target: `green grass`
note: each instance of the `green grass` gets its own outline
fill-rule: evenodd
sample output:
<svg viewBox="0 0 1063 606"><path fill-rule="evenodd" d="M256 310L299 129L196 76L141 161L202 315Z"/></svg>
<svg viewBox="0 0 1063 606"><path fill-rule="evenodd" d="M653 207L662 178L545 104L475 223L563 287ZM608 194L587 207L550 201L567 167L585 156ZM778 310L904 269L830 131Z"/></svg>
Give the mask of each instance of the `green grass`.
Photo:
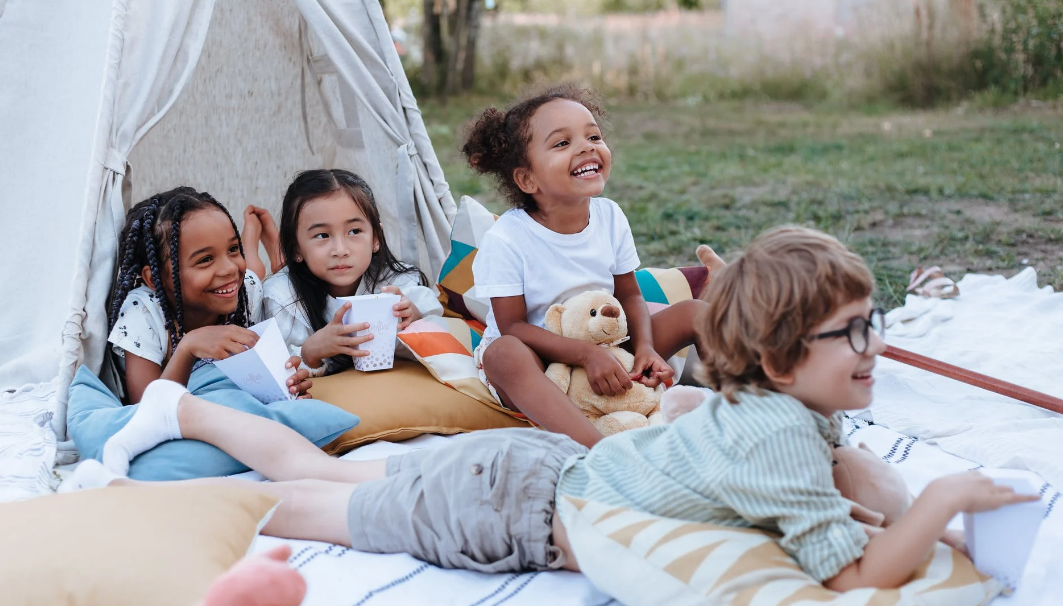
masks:
<svg viewBox="0 0 1063 606"><path fill-rule="evenodd" d="M902 305L908 273L918 264L941 265L954 280L971 271L1011 275L1028 265L1037 269L1040 283L1063 288L1063 104L1026 105L997 110L945 109L920 113L881 108L865 111L792 105L723 102L712 104L628 104L612 107L607 140L614 152L614 164L605 195L617 201L627 213L644 266L670 266L696 263L693 251L699 243L708 243L726 258L762 230L781 223L806 224L832 233L864 255L877 277L880 301L889 306ZM494 100L479 98L423 105L426 123L454 195L472 195L497 212L505 209L490 183L464 166L457 149L462 123Z"/></svg>

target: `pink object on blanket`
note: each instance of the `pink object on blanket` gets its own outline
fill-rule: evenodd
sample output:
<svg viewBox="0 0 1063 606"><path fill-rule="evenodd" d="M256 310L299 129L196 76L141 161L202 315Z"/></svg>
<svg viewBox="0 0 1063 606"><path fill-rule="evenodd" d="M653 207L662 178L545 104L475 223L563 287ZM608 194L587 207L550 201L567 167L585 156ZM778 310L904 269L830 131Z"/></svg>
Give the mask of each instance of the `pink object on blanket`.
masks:
<svg viewBox="0 0 1063 606"><path fill-rule="evenodd" d="M204 599L198 606L297 606L302 602L307 590L306 582L300 573L288 565L287 561L291 554L291 546L282 545L266 552L249 556L239 561L211 585Z"/></svg>

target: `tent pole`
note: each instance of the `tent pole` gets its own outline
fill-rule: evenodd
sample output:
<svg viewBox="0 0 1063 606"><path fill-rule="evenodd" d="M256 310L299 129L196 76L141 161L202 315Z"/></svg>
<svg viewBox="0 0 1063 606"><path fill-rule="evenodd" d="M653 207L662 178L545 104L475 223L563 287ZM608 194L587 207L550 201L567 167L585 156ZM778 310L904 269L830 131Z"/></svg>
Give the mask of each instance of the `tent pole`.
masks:
<svg viewBox="0 0 1063 606"><path fill-rule="evenodd" d="M1010 383L893 346L888 346L882 355L887 358L999 394L1063 415L1063 400L1055 397Z"/></svg>

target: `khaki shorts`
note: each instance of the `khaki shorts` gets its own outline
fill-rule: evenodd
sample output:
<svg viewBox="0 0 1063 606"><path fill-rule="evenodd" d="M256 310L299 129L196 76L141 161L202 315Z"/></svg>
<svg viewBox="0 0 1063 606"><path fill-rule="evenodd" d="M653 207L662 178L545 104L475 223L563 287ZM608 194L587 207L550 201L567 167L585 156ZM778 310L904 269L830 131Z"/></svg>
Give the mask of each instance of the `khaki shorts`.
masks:
<svg viewBox="0 0 1063 606"><path fill-rule="evenodd" d="M555 569L565 565L560 550L551 540L556 488L561 468L568 458L588 450L564 435L524 428L479 431L438 448L418 450L388 459L386 478L359 485L352 493L348 513L351 544L355 550L378 553L409 553L418 559L446 568L457 568L492 573Z"/></svg>

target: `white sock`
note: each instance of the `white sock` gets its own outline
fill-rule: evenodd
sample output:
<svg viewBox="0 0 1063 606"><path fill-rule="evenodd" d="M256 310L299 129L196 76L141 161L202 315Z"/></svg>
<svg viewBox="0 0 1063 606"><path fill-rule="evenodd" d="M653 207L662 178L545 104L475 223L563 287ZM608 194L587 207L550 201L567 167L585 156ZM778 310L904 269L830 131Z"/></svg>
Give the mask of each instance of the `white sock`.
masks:
<svg viewBox="0 0 1063 606"><path fill-rule="evenodd" d="M131 460L138 455L166 441L180 439L181 435L177 414L179 399L188 392L184 386L172 381L160 380L152 381L146 389L135 413L128 423L106 442L103 448L103 465L112 472L123 476L127 474Z"/></svg>
<svg viewBox="0 0 1063 606"><path fill-rule="evenodd" d="M81 462L67 479L62 482L58 488L57 493L67 493L87 489L105 487L115 480L124 477L110 471L95 459L86 459Z"/></svg>

